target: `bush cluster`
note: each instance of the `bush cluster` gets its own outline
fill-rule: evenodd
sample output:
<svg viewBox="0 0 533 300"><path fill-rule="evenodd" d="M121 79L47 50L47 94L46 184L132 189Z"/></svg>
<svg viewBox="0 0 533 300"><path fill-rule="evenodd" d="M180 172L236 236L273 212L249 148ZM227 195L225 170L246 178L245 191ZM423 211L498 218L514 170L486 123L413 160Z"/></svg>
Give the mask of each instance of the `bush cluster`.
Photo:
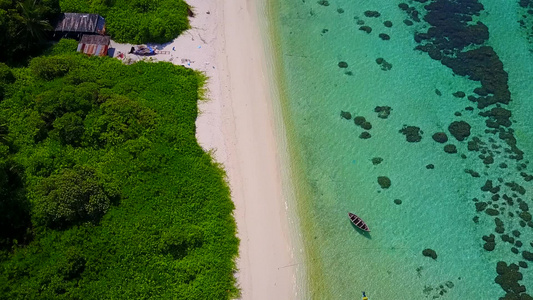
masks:
<svg viewBox="0 0 533 300"><path fill-rule="evenodd" d="M136 44L152 42L159 43L165 43L174 39L181 33L189 28L189 23L187 18L189 7L183 0L60 0L60 4L62 12L71 12L94 13L102 15L106 20L106 26L108 34L116 41Z"/></svg>
<svg viewBox="0 0 533 300"><path fill-rule="evenodd" d="M52 55L33 59L28 68L8 69L0 64L0 80L5 88L4 99L0 103L0 240L0 299L227 299L236 297L238 293L233 275L238 247L235 223L232 215L233 205L223 171L197 143L194 133L199 90L204 80L204 76L189 69L167 63L138 63L128 66L115 59L90 57L75 53L65 54L58 49L69 49L67 41L60 43Z"/></svg>

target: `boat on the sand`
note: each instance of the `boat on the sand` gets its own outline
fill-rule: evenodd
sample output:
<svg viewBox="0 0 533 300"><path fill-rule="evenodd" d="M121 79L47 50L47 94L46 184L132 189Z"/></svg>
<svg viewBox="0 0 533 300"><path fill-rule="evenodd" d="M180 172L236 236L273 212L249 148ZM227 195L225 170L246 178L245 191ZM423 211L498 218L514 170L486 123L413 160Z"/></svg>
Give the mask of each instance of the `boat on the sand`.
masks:
<svg viewBox="0 0 533 300"><path fill-rule="evenodd" d="M364 231L368 232L370 231L369 228L365 222L355 214L349 212L348 214L351 221L354 225Z"/></svg>

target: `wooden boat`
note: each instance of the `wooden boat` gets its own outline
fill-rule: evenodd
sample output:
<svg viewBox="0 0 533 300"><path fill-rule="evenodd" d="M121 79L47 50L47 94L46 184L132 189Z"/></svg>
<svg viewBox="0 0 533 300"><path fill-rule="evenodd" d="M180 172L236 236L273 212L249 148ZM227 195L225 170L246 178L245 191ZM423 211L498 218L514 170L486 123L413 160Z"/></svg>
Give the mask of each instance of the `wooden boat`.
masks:
<svg viewBox="0 0 533 300"><path fill-rule="evenodd" d="M370 231L369 228L363 220L356 215L352 213L348 213L350 219L353 224L362 230L368 232Z"/></svg>

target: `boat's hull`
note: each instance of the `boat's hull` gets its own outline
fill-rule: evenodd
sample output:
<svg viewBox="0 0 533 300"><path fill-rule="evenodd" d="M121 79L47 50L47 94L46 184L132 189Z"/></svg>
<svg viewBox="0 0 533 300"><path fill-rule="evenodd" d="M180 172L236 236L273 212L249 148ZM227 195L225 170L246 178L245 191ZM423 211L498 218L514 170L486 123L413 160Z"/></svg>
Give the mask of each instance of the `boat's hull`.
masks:
<svg viewBox="0 0 533 300"><path fill-rule="evenodd" d="M353 224L360 229L366 232L370 232L369 228L365 222L360 218L356 215L352 213L348 213L350 219Z"/></svg>

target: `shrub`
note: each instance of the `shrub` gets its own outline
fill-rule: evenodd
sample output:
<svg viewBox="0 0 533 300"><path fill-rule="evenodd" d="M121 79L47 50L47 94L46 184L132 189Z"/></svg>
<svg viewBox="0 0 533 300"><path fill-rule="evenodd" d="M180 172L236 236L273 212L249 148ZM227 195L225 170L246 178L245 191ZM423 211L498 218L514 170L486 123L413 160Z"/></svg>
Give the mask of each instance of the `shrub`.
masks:
<svg viewBox="0 0 533 300"><path fill-rule="evenodd" d="M102 15L106 20L106 26L108 34L115 40L119 42L124 42L137 44L150 42L163 43L171 41L184 31L190 27L187 19L189 6L182 0L61 0L60 4L63 12L73 12L96 13Z"/></svg>
<svg viewBox="0 0 533 300"><path fill-rule="evenodd" d="M37 57L33 59L30 63L30 68L33 73L38 77L42 79L50 81L54 79L65 75L70 69L73 63L70 57L55 56L53 57Z"/></svg>
<svg viewBox="0 0 533 300"><path fill-rule="evenodd" d="M92 169L85 167L77 167L73 169L63 169L59 174L50 176L42 181L38 188L38 197L35 201L36 211L34 212L38 219L37 222L53 228L65 228L69 226L83 222L88 222L97 223L104 214L109 210L111 203L110 197L105 192L102 185Z"/></svg>

